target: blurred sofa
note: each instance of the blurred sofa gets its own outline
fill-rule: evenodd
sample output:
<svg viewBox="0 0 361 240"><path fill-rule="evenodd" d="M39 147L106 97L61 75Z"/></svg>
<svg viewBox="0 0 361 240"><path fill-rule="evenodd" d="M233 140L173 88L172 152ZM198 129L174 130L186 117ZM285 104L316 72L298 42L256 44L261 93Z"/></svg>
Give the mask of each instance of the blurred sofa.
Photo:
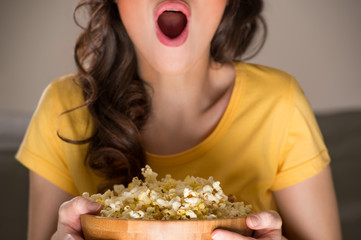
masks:
<svg viewBox="0 0 361 240"><path fill-rule="evenodd" d="M335 187L338 200L344 239L360 239L361 233L361 129L361 111L351 111L329 114L317 115L318 122L322 131L332 159L331 163L333 174ZM26 239L28 184L28 172L24 167L14 160L16 149L20 142L26 127L28 120L15 121L3 118L0 122L0 184L3 191L0 201L1 210L0 221L1 239ZM15 131L11 131L3 127L9 124L5 121L12 121L11 124L15 126Z"/></svg>

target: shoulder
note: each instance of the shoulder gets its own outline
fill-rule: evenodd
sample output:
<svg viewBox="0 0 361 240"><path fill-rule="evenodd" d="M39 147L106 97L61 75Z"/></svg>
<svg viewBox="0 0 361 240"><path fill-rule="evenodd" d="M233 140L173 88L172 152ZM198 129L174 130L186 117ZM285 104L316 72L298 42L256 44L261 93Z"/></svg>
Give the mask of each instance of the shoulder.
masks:
<svg viewBox="0 0 361 240"><path fill-rule="evenodd" d="M256 64L246 63L240 62L238 63L234 63L238 79L244 82L243 86L244 86L246 92L249 93L256 98L267 100L276 99L289 99L294 93L295 89L299 89L299 93L303 93L294 77L290 74L284 71L272 67Z"/></svg>
<svg viewBox="0 0 361 240"><path fill-rule="evenodd" d="M69 139L86 139L91 133L88 131L92 129L92 123L90 115L87 108L84 104L85 103L82 89L79 84L75 75L71 74L59 78L50 83L44 92L42 99L39 105L41 110L47 118L53 120L58 132L62 137Z"/></svg>
<svg viewBox="0 0 361 240"><path fill-rule="evenodd" d="M81 87L77 84L75 74L71 74L69 75L63 76L51 82L46 88L43 92L39 105L40 105L46 108L52 108L53 111L66 111L76 107L82 104L84 100Z"/></svg>
<svg viewBox="0 0 361 240"><path fill-rule="evenodd" d="M36 109L33 115L34 122L40 123L44 126L48 126L50 128L58 128L59 116L65 116L64 113L78 107L84 103L84 100L81 88L75 81L75 75L67 75L57 79L53 81L45 88L39 101Z"/></svg>
<svg viewBox="0 0 361 240"><path fill-rule="evenodd" d="M237 76L242 76L247 79L248 83L249 82L266 85L268 87L272 86L276 87L286 86L290 84L294 81L294 77L290 74L286 72L279 69L263 65L257 64L239 62L234 64L236 70Z"/></svg>
<svg viewBox="0 0 361 240"><path fill-rule="evenodd" d="M70 74L61 77L52 81L46 88L44 93L50 95L57 95L60 97L66 97L70 98L74 101L74 98L79 98L82 94L82 90L80 86L77 82L77 78L74 74Z"/></svg>
<svg viewBox="0 0 361 240"><path fill-rule="evenodd" d="M236 69L237 73L244 72L251 76L258 77L269 77L284 78L288 78L293 77L293 76L286 72L282 70L272 67L259 64L250 63L242 62L235 62L234 65Z"/></svg>

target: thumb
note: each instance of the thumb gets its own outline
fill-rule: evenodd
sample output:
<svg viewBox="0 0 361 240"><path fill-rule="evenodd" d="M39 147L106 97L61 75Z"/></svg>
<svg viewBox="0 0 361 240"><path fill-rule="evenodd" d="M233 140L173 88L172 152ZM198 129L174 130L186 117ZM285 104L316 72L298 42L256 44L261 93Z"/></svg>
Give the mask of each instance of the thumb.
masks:
<svg viewBox="0 0 361 240"><path fill-rule="evenodd" d="M279 214L275 211L269 210L271 211L267 211L261 212L247 216L246 221L248 227L255 230L268 229L276 230L281 229L282 225L282 220Z"/></svg>
<svg viewBox="0 0 361 240"><path fill-rule="evenodd" d="M82 236L69 234L65 234L65 236L60 234L58 233L60 232L55 232L51 239L52 240L84 240Z"/></svg>
<svg viewBox="0 0 361 240"><path fill-rule="evenodd" d="M211 236L213 240L226 240L224 239L231 240L245 240L250 239L250 238L243 236L237 233L221 229L217 229L212 232Z"/></svg>
<svg viewBox="0 0 361 240"><path fill-rule="evenodd" d="M80 232L81 230L80 217L82 214L98 214L101 209L102 205L96 202L87 199L83 197L76 197L72 199L71 200L64 203L60 206L59 211L58 227L61 226L75 230L76 232Z"/></svg>

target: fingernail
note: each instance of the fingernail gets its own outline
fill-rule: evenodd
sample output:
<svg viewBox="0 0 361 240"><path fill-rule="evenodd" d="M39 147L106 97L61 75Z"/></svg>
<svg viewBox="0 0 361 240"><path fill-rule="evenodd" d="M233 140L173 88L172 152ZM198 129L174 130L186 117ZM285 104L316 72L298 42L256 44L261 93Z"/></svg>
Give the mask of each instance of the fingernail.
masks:
<svg viewBox="0 0 361 240"><path fill-rule="evenodd" d="M102 205L96 202L91 202L93 203L88 204L88 210L92 212L94 212L98 211L101 207Z"/></svg>
<svg viewBox="0 0 361 240"><path fill-rule="evenodd" d="M71 234L67 234L64 239L65 240L75 240L75 239Z"/></svg>
<svg viewBox="0 0 361 240"><path fill-rule="evenodd" d="M250 215L249 218L252 225L254 227L258 226L260 224L260 220L258 216L254 215Z"/></svg>
<svg viewBox="0 0 361 240"><path fill-rule="evenodd" d="M211 237L213 239L217 239L218 232L212 232Z"/></svg>

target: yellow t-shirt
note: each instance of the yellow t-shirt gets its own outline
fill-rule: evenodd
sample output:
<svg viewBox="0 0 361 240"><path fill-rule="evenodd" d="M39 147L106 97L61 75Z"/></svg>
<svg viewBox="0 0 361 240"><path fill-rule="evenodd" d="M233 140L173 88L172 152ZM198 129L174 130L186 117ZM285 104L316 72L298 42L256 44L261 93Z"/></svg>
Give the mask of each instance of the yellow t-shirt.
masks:
<svg viewBox="0 0 361 240"><path fill-rule="evenodd" d="M162 177L170 173L174 178L181 179L188 175L207 178L211 176L220 181L225 193L235 195L237 199L253 205L255 211L277 209L272 196L272 192L298 183L317 174L328 164L330 160L314 115L301 89L293 77L284 72L264 66L242 63L234 63L237 75L230 101L220 121L212 133L198 145L184 152L167 156L160 156L147 153L148 164ZM17 154L17 159L27 167L50 181L62 189L74 195L78 195L85 191L95 193L98 185L102 180L94 175L84 164L87 145L76 145L64 142L57 135L57 131L61 136L74 140L81 140L91 136L92 126L90 117L85 107L62 115L65 111L83 104L81 89L72 80L74 76L66 76L55 81L46 89L30 124L24 140Z"/></svg>

